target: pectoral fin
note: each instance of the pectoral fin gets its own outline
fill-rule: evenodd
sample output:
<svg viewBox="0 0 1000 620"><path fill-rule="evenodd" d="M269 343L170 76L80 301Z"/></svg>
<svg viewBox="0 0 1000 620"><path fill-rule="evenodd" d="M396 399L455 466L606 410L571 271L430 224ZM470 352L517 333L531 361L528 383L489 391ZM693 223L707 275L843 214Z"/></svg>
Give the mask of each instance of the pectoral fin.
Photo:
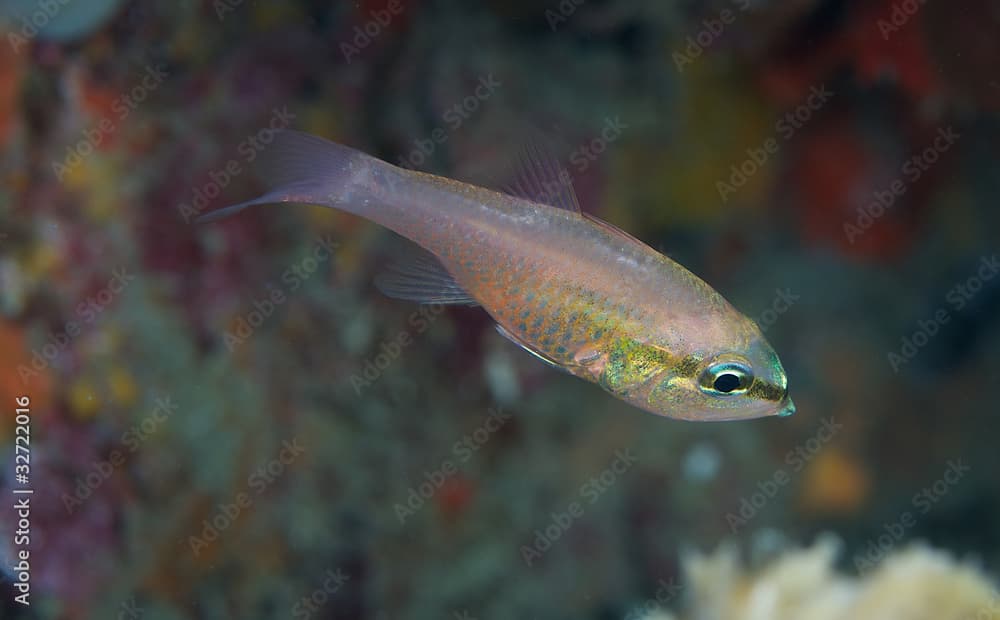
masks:
<svg viewBox="0 0 1000 620"><path fill-rule="evenodd" d="M388 297L413 301L424 304L478 305L477 301L461 286L433 254L413 244L409 244L405 255L401 256L381 274L375 280L376 287Z"/></svg>

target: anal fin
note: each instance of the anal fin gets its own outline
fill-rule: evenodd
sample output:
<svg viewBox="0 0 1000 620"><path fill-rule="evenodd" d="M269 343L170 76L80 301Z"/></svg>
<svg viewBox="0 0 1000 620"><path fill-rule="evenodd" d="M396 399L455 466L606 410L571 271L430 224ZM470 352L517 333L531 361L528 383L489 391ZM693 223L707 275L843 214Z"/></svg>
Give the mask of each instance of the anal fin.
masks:
<svg viewBox="0 0 1000 620"><path fill-rule="evenodd" d="M389 266L385 272L376 277L375 285L385 296L426 304L475 305L479 303L463 288L433 254L413 244L409 244L406 253Z"/></svg>

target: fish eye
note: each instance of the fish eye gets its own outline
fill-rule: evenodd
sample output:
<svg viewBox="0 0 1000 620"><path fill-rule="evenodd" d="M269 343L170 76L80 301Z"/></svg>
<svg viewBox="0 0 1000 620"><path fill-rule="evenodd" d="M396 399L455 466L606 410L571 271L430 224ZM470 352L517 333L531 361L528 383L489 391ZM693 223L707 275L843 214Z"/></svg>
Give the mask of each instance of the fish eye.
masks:
<svg viewBox="0 0 1000 620"><path fill-rule="evenodd" d="M742 393L748 389L753 381L752 370L743 364L732 362L727 362L712 365L705 370L700 382L703 389L710 392L727 395Z"/></svg>
<svg viewBox="0 0 1000 620"><path fill-rule="evenodd" d="M731 373L724 373L718 376L717 376L713 384L714 390L724 393L729 393L739 388L740 382L740 378L738 375Z"/></svg>

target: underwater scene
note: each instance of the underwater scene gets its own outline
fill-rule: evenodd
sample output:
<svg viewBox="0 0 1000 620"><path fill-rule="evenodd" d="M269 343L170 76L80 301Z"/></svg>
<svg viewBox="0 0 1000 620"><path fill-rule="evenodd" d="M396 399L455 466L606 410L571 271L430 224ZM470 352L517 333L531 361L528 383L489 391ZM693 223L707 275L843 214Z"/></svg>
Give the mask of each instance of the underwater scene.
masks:
<svg viewBox="0 0 1000 620"><path fill-rule="evenodd" d="M543 620L998 620L1000 607L1000 0L877 0L479 0L0 0L0 620L362 619Z"/></svg>

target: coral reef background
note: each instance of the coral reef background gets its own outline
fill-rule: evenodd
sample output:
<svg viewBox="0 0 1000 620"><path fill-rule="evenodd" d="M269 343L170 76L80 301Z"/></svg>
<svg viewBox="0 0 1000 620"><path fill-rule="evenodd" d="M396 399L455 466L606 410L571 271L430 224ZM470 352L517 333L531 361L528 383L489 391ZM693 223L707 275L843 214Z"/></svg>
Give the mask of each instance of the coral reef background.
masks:
<svg viewBox="0 0 1000 620"><path fill-rule="evenodd" d="M31 402L31 607L15 603L17 572L5 575L0 618L616 618L697 610L713 584L726 593L763 578L784 549L833 531L842 543L837 556L820 543L811 586L853 600L910 564L975 582L975 601L1000 569L1000 503L997 386L1000 382L1000 121L1000 1L943 2L834 0L677 2L589 0L128 1L0 0L0 491L0 557L16 565L15 398ZM585 210L613 222L689 267L760 323L785 364L798 413L791 418L708 425L670 421L642 413L513 349L478 308L419 307L381 297L371 281L402 245L391 234L350 216L315 207L258 208L208 227L193 224L196 214L255 195L254 161L285 126L316 133L409 167L484 184L497 184L529 132L552 136ZM695 575L681 565L686 549L714 550L724 540L741 549L753 569ZM747 601L734 594L691 618L738 618ZM911 550L917 540L959 559Z"/></svg>

